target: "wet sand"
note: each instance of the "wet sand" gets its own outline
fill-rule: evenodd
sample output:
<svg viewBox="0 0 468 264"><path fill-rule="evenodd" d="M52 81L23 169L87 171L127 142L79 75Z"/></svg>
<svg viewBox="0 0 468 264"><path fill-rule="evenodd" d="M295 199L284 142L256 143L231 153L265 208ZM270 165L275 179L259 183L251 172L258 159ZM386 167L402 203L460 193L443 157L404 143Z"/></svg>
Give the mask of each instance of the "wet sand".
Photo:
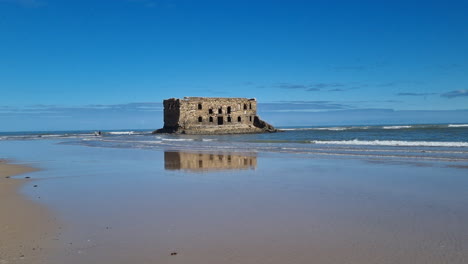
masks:
<svg viewBox="0 0 468 264"><path fill-rule="evenodd" d="M464 163L420 162L416 164L358 159L322 158L313 155L252 153L213 153L148 151L136 149L98 148L52 144L45 142L13 142L4 144L15 159L40 163L46 170L33 174L40 179L40 193L48 194L41 201L66 225L58 239L58 249L43 256L47 264L71 264L94 263L106 264L155 263L251 263L386 264L403 263L438 264L442 263L461 264L468 263L468 178ZM27 186L23 191L30 199L37 191ZM447 165L461 165L455 168Z"/></svg>
<svg viewBox="0 0 468 264"><path fill-rule="evenodd" d="M53 239L58 226L52 214L44 207L32 201L25 196L19 193L20 188L25 184L37 184L35 181L24 177L29 177L27 173L37 170L27 166L13 164L9 164L4 161L0 160L0 264L21 263L46 263L45 258L50 252L54 245ZM25 175L23 178L21 174ZM11 177L19 176L15 178Z"/></svg>

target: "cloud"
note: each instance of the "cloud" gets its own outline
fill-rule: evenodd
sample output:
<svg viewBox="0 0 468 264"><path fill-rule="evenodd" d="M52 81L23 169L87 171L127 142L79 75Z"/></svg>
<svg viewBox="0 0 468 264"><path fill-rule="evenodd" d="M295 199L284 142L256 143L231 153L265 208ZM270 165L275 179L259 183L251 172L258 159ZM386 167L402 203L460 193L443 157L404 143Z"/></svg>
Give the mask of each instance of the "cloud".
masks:
<svg viewBox="0 0 468 264"><path fill-rule="evenodd" d="M396 95L401 96L421 96L436 95L436 93L418 93L406 92L402 92L404 93L399 93Z"/></svg>
<svg viewBox="0 0 468 264"><path fill-rule="evenodd" d="M44 1L34 0L0 0L0 3L6 3L18 5L22 7L29 8L36 8L45 5L45 3Z"/></svg>
<svg viewBox="0 0 468 264"><path fill-rule="evenodd" d="M452 98L459 97L468 96L468 89L463 89L459 90L456 90L441 94L441 97Z"/></svg>
<svg viewBox="0 0 468 264"><path fill-rule="evenodd" d="M39 104L26 106L22 107L0 106L0 115L16 114L23 115L35 115L64 114L68 115L73 114L77 115L86 114L97 114L129 112L161 112L163 109L162 103L158 102L134 102L136 103L118 104L93 104L81 106L69 106L49 105Z"/></svg>
<svg viewBox="0 0 468 264"><path fill-rule="evenodd" d="M348 104L341 103L337 102L327 101L277 101L279 102L263 103L259 103L259 109L265 112L309 112L329 110L337 110L350 109L355 108Z"/></svg>
<svg viewBox="0 0 468 264"><path fill-rule="evenodd" d="M316 91L320 91L323 89L337 87L342 87L346 85L342 83L332 82L330 83L320 83L304 84L284 83L277 84L276 87L283 89L289 89L294 90L294 89L307 91L311 92Z"/></svg>

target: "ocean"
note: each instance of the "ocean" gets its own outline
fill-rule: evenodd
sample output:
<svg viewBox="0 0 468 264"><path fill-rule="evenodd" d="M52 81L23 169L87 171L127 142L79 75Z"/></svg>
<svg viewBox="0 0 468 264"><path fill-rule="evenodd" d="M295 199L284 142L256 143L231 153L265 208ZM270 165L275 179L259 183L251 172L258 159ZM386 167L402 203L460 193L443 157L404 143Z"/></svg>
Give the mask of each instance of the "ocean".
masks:
<svg viewBox="0 0 468 264"><path fill-rule="evenodd" d="M44 263L201 263L313 263L386 263L464 264L468 258L468 176L468 124L446 124L442 125L400 125L309 127L282 128L285 132L266 134L225 135L219 136L152 134L150 130L122 130L102 131L102 136L95 136L94 131L23 132L0 133L0 158L12 163L26 164L40 170L24 175L17 175L12 178L28 178L19 191L30 201L43 206L58 223L50 236L41 233L33 245L45 248L39 241L52 241L57 244L47 253L40 251ZM21 252L27 259L38 251L22 245Z"/></svg>
<svg viewBox="0 0 468 264"><path fill-rule="evenodd" d="M361 126L300 127L283 127L279 133L230 135L187 135L151 134L151 130L116 130L102 131L102 135L96 136L94 131L4 132L0 132L0 141L11 140L58 140L60 144L83 145L93 147L123 148L149 149L206 152L273 152L360 157L402 159L435 160L461 162L468 162L468 124L428 124L426 125L395 125Z"/></svg>

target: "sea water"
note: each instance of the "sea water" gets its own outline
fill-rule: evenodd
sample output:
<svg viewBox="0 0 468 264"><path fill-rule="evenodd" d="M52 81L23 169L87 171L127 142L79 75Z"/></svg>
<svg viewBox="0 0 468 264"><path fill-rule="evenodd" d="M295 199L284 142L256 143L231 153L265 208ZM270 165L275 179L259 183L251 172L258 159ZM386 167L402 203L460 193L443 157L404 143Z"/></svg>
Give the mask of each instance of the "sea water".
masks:
<svg viewBox="0 0 468 264"><path fill-rule="evenodd" d="M132 130L103 131L102 136L95 136L93 131L77 131L14 133L2 133L0 143L0 157L44 169L27 175L36 181L26 183L22 190L30 199L48 207L63 225L57 239L61 247L44 263L168 263L172 260L182 263L309 263L313 260L318 263L466 263L468 256L468 200L466 171L468 167L467 126L446 125L432 126L315 127L303 128L284 128L285 132L265 134L209 136L154 134L150 131Z"/></svg>
<svg viewBox="0 0 468 264"><path fill-rule="evenodd" d="M283 131L278 133L229 135L187 135L151 134L151 130L124 130L102 131L101 135L96 136L94 131L6 132L0 132L0 140L38 140L53 139L60 140L60 144L75 144L96 147L180 150L188 150L200 152L224 152L228 151L241 152L280 152L358 157L398 158L409 159L456 161L468 162L468 124L430 124L428 125L397 125L363 126L307 127L289 127L279 128Z"/></svg>

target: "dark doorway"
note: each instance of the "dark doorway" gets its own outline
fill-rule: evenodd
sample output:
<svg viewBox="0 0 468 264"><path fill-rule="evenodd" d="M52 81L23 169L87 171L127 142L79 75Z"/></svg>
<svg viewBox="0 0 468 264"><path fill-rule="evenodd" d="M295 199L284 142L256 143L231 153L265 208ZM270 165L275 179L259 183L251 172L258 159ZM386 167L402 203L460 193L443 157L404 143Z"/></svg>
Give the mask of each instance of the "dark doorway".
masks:
<svg viewBox="0 0 468 264"><path fill-rule="evenodd" d="M217 121L218 125L223 125L223 118L224 117L220 116L218 118L217 116Z"/></svg>

